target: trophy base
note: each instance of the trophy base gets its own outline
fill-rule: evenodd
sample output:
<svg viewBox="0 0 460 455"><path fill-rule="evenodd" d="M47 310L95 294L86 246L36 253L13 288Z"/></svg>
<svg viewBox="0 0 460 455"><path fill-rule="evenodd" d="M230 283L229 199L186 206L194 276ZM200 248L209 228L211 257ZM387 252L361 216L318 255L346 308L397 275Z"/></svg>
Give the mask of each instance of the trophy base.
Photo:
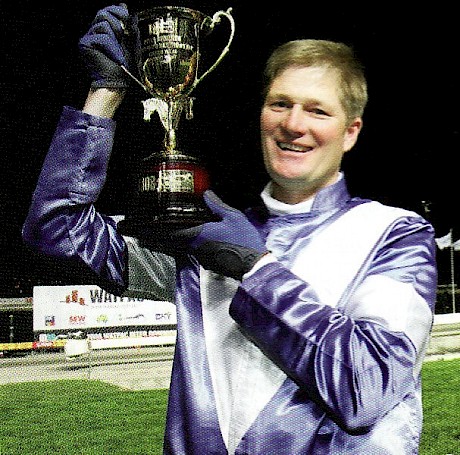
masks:
<svg viewBox="0 0 460 455"><path fill-rule="evenodd" d="M168 238L172 232L197 226L218 219L211 213L206 215L185 217L183 216L164 218L160 218L160 217L148 220L144 219L137 220L127 219L119 221L117 225L118 231L123 235L134 237L141 239L148 239L156 236L156 237L164 239Z"/></svg>
<svg viewBox="0 0 460 455"><path fill-rule="evenodd" d="M141 162L135 171L133 181L135 185L132 200L127 213L125 219L119 222L117 228L122 235L138 238L139 241L149 246L171 242L173 232L181 229L185 229L216 220L216 218L205 204L203 194L209 187L209 177L206 170L197 158L177 153L171 154L160 153L150 155Z"/></svg>
<svg viewBox="0 0 460 455"><path fill-rule="evenodd" d="M199 218L197 215L187 217L181 216L165 218L159 218L147 220L122 220L118 222L117 227L118 231L123 235L137 238L141 246L157 251L174 256L181 252L186 252L186 244L180 245L178 241L173 239L173 233L179 230L191 228L218 219L211 213L207 214L202 214Z"/></svg>

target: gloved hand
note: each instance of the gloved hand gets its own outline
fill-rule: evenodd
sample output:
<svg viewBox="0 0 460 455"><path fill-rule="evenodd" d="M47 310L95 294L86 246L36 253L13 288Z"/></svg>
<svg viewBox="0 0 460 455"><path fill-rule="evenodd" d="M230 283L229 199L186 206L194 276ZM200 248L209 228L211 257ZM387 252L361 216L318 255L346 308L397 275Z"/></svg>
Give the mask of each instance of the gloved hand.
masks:
<svg viewBox="0 0 460 455"><path fill-rule="evenodd" d="M122 69L121 65L125 66L131 73L134 66L137 36L132 20L124 3L117 4L99 10L88 31L79 41L79 49L92 78L92 88L98 88L102 87L120 89L126 89L131 83L131 77Z"/></svg>
<svg viewBox="0 0 460 455"><path fill-rule="evenodd" d="M208 190L204 194L205 202L213 213L222 219L220 221L210 222L194 227L178 231L173 234L173 240L182 245L186 243L189 251L198 261L206 269L240 280L244 274L251 270L257 261L268 252L263 241L255 227L250 223L244 214L222 202L212 191Z"/></svg>

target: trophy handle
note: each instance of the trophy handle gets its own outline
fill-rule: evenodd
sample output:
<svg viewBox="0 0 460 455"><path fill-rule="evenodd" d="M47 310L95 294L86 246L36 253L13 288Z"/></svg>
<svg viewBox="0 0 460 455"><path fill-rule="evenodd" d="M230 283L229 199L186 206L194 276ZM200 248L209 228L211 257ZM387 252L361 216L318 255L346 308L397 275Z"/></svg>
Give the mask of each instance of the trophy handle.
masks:
<svg viewBox="0 0 460 455"><path fill-rule="evenodd" d="M193 90L198 84L203 79L219 65L222 60L229 51L230 45L232 43L235 31L235 23L233 18L231 15L232 8L228 8L227 11L219 11L215 13L212 18L208 17L206 19L202 24L202 29L205 25L209 27L209 31L212 32L215 26L221 21L221 17L224 17L228 19L230 23L231 29L230 35L227 43L220 55L211 67L195 80L191 90Z"/></svg>

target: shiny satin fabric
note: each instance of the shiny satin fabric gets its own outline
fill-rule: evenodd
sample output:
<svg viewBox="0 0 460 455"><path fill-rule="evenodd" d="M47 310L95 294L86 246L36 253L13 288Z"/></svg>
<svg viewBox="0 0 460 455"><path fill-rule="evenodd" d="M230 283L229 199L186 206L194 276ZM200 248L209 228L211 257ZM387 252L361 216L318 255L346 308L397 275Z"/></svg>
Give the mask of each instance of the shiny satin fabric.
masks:
<svg viewBox="0 0 460 455"><path fill-rule="evenodd" d="M414 213L402 211L386 227L356 264L349 283L345 280L330 294L328 282L312 270L341 260L340 251L326 261L321 255L322 247L314 248L327 236L324 226L334 227L346 218L332 216L341 211L359 226L373 228L356 215L361 207L377 207L372 202L350 198L343 179L319 193L308 213L271 216L265 208L249 211L248 216L266 240L276 259L252 273L240 284L232 279L206 274L191 257L175 265L170 258L141 248L134 239L122 239L110 218L96 212L93 205L104 184L115 128L113 121L92 117L70 108L65 108L47 156L23 231L25 242L50 255L71 258L84 263L104 281L127 294L171 299L174 291L178 320L178 334L169 399L164 454L354 454L359 453L416 454L422 421L420 368L431 325L436 285L434 234L430 225ZM343 232L342 242L360 240ZM222 308L212 326L213 312L220 304ZM387 213L387 208L378 206L372 214ZM231 360L230 364L219 363L219 354ZM228 337L216 346L208 341ZM257 402L257 412L252 412L251 398ZM337 284L330 279L331 290ZM223 392L228 382L229 392Z"/></svg>
<svg viewBox="0 0 460 455"><path fill-rule="evenodd" d="M283 369L287 376L275 394L268 401L239 441L234 453L262 454L269 453L416 453L422 420L419 375L416 367L418 358L424 356L424 341L431 326L434 295L428 279L435 280L436 274L431 261L432 241L429 225L410 214L409 218L399 218L378 243L378 247L354 279L361 284L338 303L340 310L320 304L314 289L279 263L268 264L243 282L232 299L230 314L249 340L257 345L261 353ZM197 292L194 299L195 317L188 317L183 326L190 331L206 333L199 307L203 307L203 291ZM190 416L174 403L168 417L175 428L185 426ZM168 430L167 446L171 453L180 453L185 443L182 434ZM227 296L223 289L234 284L227 279L213 277L224 286L213 293L213 305L226 305ZM228 367L235 375L244 367L249 377L256 363L240 361ZM207 366L199 371L203 377L197 383L210 385L214 372ZM171 384L171 396L176 397L184 393L183 380ZM369 297L375 294L383 296L383 304L376 309ZM399 263L399 282L395 276L395 266L399 249L405 252ZM384 296L394 297L392 287L405 301L385 302ZM219 448L222 443L218 438L208 453L226 453ZM205 415L215 415L215 407L211 401ZM185 357L178 365L186 364L191 369L192 359ZM193 403L197 398L193 391L186 399ZM422 237L416 243L411 236L418 232ZM364 303L364 307L354 300L357 294ZM245 356L245 348L239 346L240 357ZM405 282L412 274L415 285ZM346 312L352 312L359 319L353 320ZM241 397L233 396L235 403L242 403ZM197 343L200 354L207 348ZM198 274L192 287L198 289ZM411 327L410 319L417 321L416 328ZM410 235L402 236L402 225ZM374 269L379 271L376 284ZM367 288L367 281L372 281L371 289ZM246 406L254 406L248 398ZM193 440L199 440L199 430ZM384 305L391 307L390 315ZM196 430L189 428L187 435ZM217 389L209 388L213 395ZM200 453L198 449L187 453Z"/></svg>
<svg viewBox="0 0 460 455"><path fill-rule="evenodd" d="M120 292L124 287L126 280L126 249L124 240L117 234L115 222L108 217L97 213L92 203L96 200L106 180L106 173L115 130L115 123L109 119L91 116L69 107L65 107L58 124L42 169L23 228L22 236L26 243L51 256L76 259L89 266L114 292Z"/></svg>

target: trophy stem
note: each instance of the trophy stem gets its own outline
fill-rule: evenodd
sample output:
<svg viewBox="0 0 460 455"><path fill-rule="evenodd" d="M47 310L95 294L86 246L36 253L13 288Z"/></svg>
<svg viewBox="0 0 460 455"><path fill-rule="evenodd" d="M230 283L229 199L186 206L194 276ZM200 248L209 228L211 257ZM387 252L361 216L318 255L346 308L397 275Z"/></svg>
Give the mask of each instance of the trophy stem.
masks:
<svg viewBox="0 0 460 455"><path fill-rule="evenodd" d="M186 108L186 118L189 119L193 118L193 112L192 108L194 99L187 96L180 96L182 97L170 98L167 101L156 97L143 101L144 107L144 120L149 121L152 113L157 111L166 134L163 142L166 154L177 154L176 144L176 132L183 109Z"/></svg>
<svg viewBox="0 0 460 455"><path fill-rule="evenodd" d="M176 139L176 133L174 129L170 128L167 132L165 136L164 142L165 150L167 154L173 154L177 153L176 144L177 146Z"/></svg>
<svg viewBox="0 0 460 455"><path fill-rule="evenodd" d="M167 117L165 122L162 123L166 131L164 142L165 150L167 154L177 154L177 147L176 131L180 118L184 105L184 100L179 101L171 98L167 102Z"/></svg>

